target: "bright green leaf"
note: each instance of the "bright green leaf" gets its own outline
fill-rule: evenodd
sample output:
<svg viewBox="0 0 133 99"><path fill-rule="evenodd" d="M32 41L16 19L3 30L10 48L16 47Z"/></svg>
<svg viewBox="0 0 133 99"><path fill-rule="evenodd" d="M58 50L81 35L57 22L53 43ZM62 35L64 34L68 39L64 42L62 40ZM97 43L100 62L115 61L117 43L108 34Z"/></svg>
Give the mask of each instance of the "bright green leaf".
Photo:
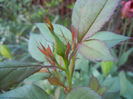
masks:
<svg viewBox="0 0 133 99"><path fill-rule="evenodd" d="M105 43L99 40L90 40L83 42L80 44L79 45L79 51L81 54L82 55L86 57L86 58L94 61L95 60L102 61L100 60L104 61L113 60L113 59L112 55L111 55L109 50L105 44Z"/></svg>
<svg viewBox="0 0 133 99"><path fill-rule="evenodd" d="M42 89L36 85L25 85L25 86L12 90L2 94L0 94L0 99L50 99L50 98L46 92Z"/></svg>
<svg viewBox="0 0 133 99"><path fill-rule="evenodd" d="M90 89L86 87L78 87L80 88L76 88L71 91L66 97L66 99L102 99L101 96L97 94L97 93Z"/></svg>
<svg viewBox="0 0 133 99"><path fill-rule="evenodd" d="M5 57L11 59L12 59L12 57L11 53L9 49L6 45L0 44L0 54Z"/></svg>
<svg viewBox="0 0 133 99"><path fill-rule="evenodd" d="M74 28L78 29L79 33L78 38L80 39L78 40L86 39L92 35L93 34L99 31L108 20L109 20L117 6L120 0L77 0L77 1L74 7L72 17L72 24L74 27Z"/></svg>
<svg viewBox="0 0 133 99"><path fill-rule="evenodd" d="M5 90L9 89L11 87L16 84L17 84L29 76L38 71L41 69L41 66L37 66L36 64L26 63L21 62L9 61L10 62L6 62L0 63L0 89Z"/></svg>
<svg viewBox="0 0 133 99"><path fill-rule="evenodd" d="M122 41L124 41L130 38L122 35L120 35L110 32L104 31L100 32L98 32L88 39L96 39L101 40L105 42L109 48L113 47L114 46Z"/></svg>
<svg viewBox="0 0 133 99"><path fill-rule="evenodd" d="M102 63L101 61L101 65L102 71L104 76L107 76L111 70L114 64L114 62L112 61L103 61Z"/></svg>

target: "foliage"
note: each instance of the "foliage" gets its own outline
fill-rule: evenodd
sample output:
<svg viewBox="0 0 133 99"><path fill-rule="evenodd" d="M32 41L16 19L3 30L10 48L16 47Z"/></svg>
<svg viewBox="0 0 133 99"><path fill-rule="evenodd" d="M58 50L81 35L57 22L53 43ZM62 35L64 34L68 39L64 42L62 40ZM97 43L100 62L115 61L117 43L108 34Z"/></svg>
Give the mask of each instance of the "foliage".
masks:
<svg viewBox="0 0 133 99"><path fill-rule="evenodd" d="M8 47L2 44L0 44L0 54L5 57L11 59L12 59L11 53Z"/></svg>
<svg viewBox="0 0 133 99"><path fill-rule="evenodd" d="M30 4L30 0L25 0L21 3L14 0L9 2L12 6L7 5L11 11L11 18L9 17L5 20L2 20L2 22L7 22L6 20L11 20L15 23L13 32L13 27L9 26L9 31L16 33L25 40L25 31L29 32L32 26L29 39L21 44L26 45L28 40L28 50L31 55L35 60L33 60L29 57L27 53L25 55L32 60L32 63L23 61L20 62L16 61L6 61L0 63L0 98L9 99L7 98L15 99L13 98L39 99L43 98L50 99L79 99L77 98L86 99L124 99L122 98L132 99L132 80L133 74L129 72L119 71L120 66L126 63L127 60L133 49L131 48L127 50L127 45L122 45L120 51L119 56L117 54L114 46L119 44L121 42L130 39L129 37L111 32L105 31L100 31L102 28L111 17L114 13L120 1L121 0L77 0L73 9L72 16L72 20L71 31L66 27L62 25L56 24L56 21L51 22L49 18L45 17L44 23L40 23L44 13L50 11L46 9L43 12L40 7L39 11L35 13L32 13L29 8ZM11 59L13 51L8 49L11 47L3 44L10 42L15 43L10 39L3 39L7 36L4 35L2 38L0 48L0 53L2 56L2 60ZM55 0L51 0L51 4L45 3L48 8L57 5L61 3L61 1L57 2ZM36 18L36 13L40 15L37 21L32 19ZM16 13L12 11L12 7L17 8ZM4 4L8 4L7 1L0 1L0 3ZM25 13L22 20L17 20L22 18L21 16L19 17L16 15L23 15ZM27 51L26 47L22 47L19 48ZM4 13L1 17L5 17L7 13ZM132 30L132 23L129 31L130 33ZM33 25L32 23L34 22L40 22ZM24 7L25 9L22 8L25 4L29 4ZM16 28L19 23L20 28ZM125 53L121 50L123 47L125 52ZM18 3L18 6L12 5ZM26 26L21 29L19 29L23 26ZM28 18L24 18L25 15ZM125 23L125 27L128 25Z"/></svg>

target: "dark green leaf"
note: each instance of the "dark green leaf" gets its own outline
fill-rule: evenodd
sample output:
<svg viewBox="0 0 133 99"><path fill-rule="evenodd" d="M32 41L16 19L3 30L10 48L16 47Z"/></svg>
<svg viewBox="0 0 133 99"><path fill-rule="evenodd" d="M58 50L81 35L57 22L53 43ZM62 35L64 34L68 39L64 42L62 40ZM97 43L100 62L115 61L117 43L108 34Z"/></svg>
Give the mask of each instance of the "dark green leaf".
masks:
<svg viewBox="0 0 133 99"><path fill-rule="evenodd" d="M50 99L50 98L45 91L36 85L25 85L25 86L12 90L4 93L0 95L0 99Z"/></svg>
<svg viewBox="0 0 133 99"><path fill-rule="evenodd" d="M41 66L38 66L34 64L28 63L17 62L11 61L6 62L0 63L0 89L4 90L8 89L14 85L15 84L17 84L23 80L27 77L40 70L41 68Z"/></svg>
<svg viewBox="0 0 133 99"><path fill-rule="evenodd" d="M117 92L109 92L104 94L103 99L120 99L120 92L119 91Z"/></svg>

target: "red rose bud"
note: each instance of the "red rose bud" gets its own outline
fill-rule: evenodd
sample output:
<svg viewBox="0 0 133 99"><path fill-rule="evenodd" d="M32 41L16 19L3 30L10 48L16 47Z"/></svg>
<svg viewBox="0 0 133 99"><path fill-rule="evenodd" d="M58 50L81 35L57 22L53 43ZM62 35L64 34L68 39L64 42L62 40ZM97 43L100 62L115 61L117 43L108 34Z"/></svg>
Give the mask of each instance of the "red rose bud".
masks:
<svg viewBox="0 0 133 99"><path fill-rule="evenodd" d="M42 53L46 56L48 56L47 52L44 50L38 47L38 48L40 51Z"/></svg>
<svg viewBox="0 0 133 99"><path fill-rule="evenodd" d="M49 55L53 57L54 56L52 52L50 47L48 45L47 49L47 53L48 51Z"/></svg>
<svg viewBox="0 0 133 99"><path fill-rule="evenodd" d="M122 2L123 6L121 12L123 17L126 18L132 18L133 16L133 0L131 0L127 1L128 2L124 1Z"/></svg>
<svg viewBox="0 0 133 99"><path fill-rule="evenodd" d="M52 65L55 66L56 65L55 62L47 57L46 56L46 60ZM54 69L55 69L55 68L54 67Z"/></svg>
<svg viewBox="0 0 133 99"><path fill-rule="evenodd" d="M38 48L42 54L43 53L46 57L47 61L52 65L55 65L56 60L49 46L46 48L41 44L43 43L40 43L40 44L42 48L42 49L38 47Z"/></svg>
<svg viewBox="0 0 133 99"><path fill-rule="evenodd" d="M69 41L67 44L66 57L67 59L69 54L70 53L71 49L71 47Z"/></svg>
<svg viewBox="0 0 133 99"><path fill-rule="evenodd" d="M53 31L54 29L52 24L50 20L46 17L44 18L48 21L47 22L44 20L45 25L46 24L50 31Z"/></svg>
<svg viewBox="0 0 133 99"><path fill-rule="evenodd" d="M45 19L47 20L47 24L45 20L44 21L48 28L49 28L50 32L54 39L55 40L55 44L54 49L56 53L64 58L65 56L66 46L64 44L54 32L53 30L54 30L53 26L50 21L46 16Z"/></svg>
<svg viewBox="0 0 133 99"><path fill-rule="evenodd" d="M71 24L72 37L72 49L74 49L76 45L77 35L77 30L75 29L74 28Z"/></svg>

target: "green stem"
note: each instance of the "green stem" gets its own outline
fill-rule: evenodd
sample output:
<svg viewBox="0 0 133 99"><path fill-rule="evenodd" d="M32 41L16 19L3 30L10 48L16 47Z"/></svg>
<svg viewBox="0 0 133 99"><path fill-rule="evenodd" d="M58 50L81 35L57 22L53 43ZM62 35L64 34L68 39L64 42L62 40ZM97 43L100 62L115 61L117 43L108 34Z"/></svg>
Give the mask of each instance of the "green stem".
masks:
<svg viewBox="0 0 133 99"><path fill-rule="evenodd" d="M57 63L56 62L57 67L62 70L65 71L65 68L64 68L60 65Z"/></svg>
<svg viewBox="0 0 133 99"><path fill-rule="evenodd" d="M127 20L126 18L125 23L123 27L123 35L127 34L126 33L128 21L128 18ZM122 44L120 48L119 58L120 58L123 52L123 49L124 45Z"/></svg>
<svg viewBox="0 0 133 99"><path fill-rule="evenodd" d="M65 71L68 83L68 92L71 90L72 86L72 80L68 70L69 70L69 69Z"/></svg>
<svg viewBox="0 0 133 99"><path fill-rule="evenodd" d="M127 36L130 37L132 33L133 25L133 18L131 21L131 26L130 24L129 30ZM123 52L125 52L127 48L127 47L128 43L127 45L128 41L126 41L125 44Z"/></svg>
<svg viewBox="0 0 133 99"><path fill-rule="evenodd" d="M65 71L68 83L68 92L71 90L72 86L72 81L69 70L69 66L67 65L69 65L68 61L64 58L63 57L65 67Z"/></svg>

